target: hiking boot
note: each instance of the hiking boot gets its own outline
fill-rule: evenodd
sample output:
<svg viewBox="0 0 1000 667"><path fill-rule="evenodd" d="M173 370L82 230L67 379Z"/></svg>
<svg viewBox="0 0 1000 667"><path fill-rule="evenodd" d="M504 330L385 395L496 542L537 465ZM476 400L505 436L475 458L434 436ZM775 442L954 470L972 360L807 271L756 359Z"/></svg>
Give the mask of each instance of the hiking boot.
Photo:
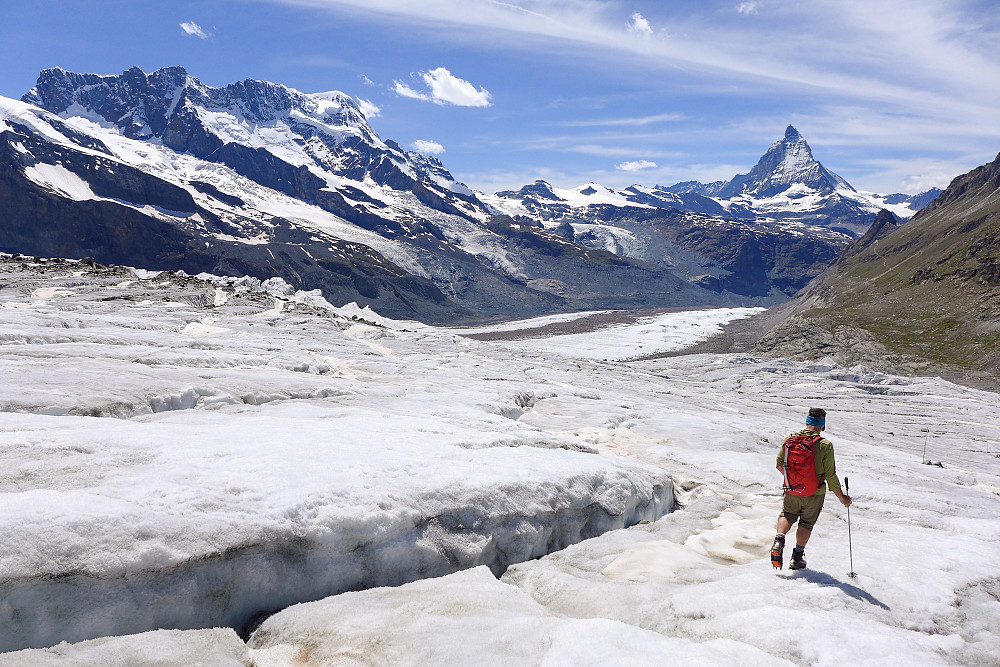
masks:
<svg viewBox="0 0 1000 667"><path fill-rule="evenodd" d="M771 563L775 569L781 569L783 564L783 552L785 544L785 536L780 534L775 537L770 553Z"/></svg>
<svg viewBox="0 0 1000 667"><path fill-rule="evenodd" d="M790 566L790 570L796 570L806 568L806 562L804 558L804 549L796 547L793 551Z"/></svg>

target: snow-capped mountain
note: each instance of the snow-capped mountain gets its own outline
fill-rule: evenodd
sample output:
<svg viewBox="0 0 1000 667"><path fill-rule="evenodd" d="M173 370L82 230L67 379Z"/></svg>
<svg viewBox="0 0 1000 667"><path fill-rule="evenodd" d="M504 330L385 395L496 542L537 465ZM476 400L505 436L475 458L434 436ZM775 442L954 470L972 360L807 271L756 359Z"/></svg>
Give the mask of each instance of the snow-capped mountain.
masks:
<svg viewBox="0 0 1000 667"><path fill-rule="evenodd" d="M793 126L789 125L782 139L775 141L748 174L739 174L730 180L704 184L693 182L679 183L667 189L675 192L688 194L694 193L715 198L732 214L741 217L751 216L797 221L815 225L844 229L854 234L861 234L867 229L882 206L871 197L859 192L844 179L825 167L815 159L807 142Z"/></svg>
<svg viewBox="0 0 1000 667"><path fill-rule="evenodd" d="M917 195L881 195L859 191L815 159L807 142L793 126L788 126L782 139L775 142L748 173L737 175L733 179L705 184L695 181L681 182L668 187L633 185L618 192L593 182L571 189L557 188L541 180L515 191L502 191L491 197L480 195L481 199L495 209L513 215L527 215L549 220L587 216L582 209L607 207L666 208L751 221L783 221L841 230L853 236L862 235L880 209L886 208L902 219L908 219L941 192L936 189ZM608 218L607 210L600 214Z"/></svg>
<svg viewBox="0 0 1000 667"><path fill-rule="evenodd" d="M707 184L693 182L678 184L672 187L672 191L694 192L727 200L747 195L759 199L771 197L787 191L791 186L801 186L827 194L837 191L856 192L844 179L826 168L814 158L807 142L793 126L789 125L782 140L775 141L749 173L738 175L729 181L723 181Z"/></svg>
<svg viewBox="0 0 1000 667"><path fill-rule="evenodd" d="M874 216L877 205L814 160L806 142L791 127L749 174L725 183L611 189L594 183L566 190L541 181L515 191L484 195L458 183L438 159L410 151L379 137L353 99L343 92L303 93L279 84L250 79L219 88L205 85L179 66L146 74L137 67L110 77L47 69L20 102L0 99L0 250L44 256L91 257L99 262L231 275L280 276L302 290L318 288L334 303L358 302L395 317L447 321L526 316L577 309L720 304L749 305L785 300L812 279ZM902 217L903 200L880 200Z"/></svg>
<svg viewBox="0 0 1000 667"><path fill-rule="evenodd" d="M935 187L926 191L913 195L902 193L897 193L886 195L869 192L860 192L881 208L891 211L900 219L907 220L915 215L938 197L944 190Z"/></svg>
<svg viewBox="0 0 1000 667"><path fill-rule="evenodd" d="M90 257L97 261L164 269L283 278L299 289L321 289L333 303L359 302L392 316L437 321L522 316L577 309L717 303L725 298L690 283L662 265L620 258L601 250L580 246L535 224L522 225L499 219L435 158L402 150L396 143L379 138L349 95L338 92L307 94L274 83L248 80L221 88L206 86L178 66L146 74L136 67L116 76L71 73L58 68L42 71L36 86L19 101L0 98L0 250L45 256Z"/></svg>
<svg viewBox="0 0 1000 667"><path fill-rule="evenodd" d="M806 140L790 125L782 139L774 143L749 173L709 184L687 181L669 187L633 185L618 191L593 182L574 188L560 188L540 180L516 190L478 196L493 211L536 222L575 243L670 267L696 284L727 293L777 300L793 295L820 272L852 240L866 231L880 210L887 209L905 221L940 193L937 189L918 195L880 195L858 191L815 159Z"/></svg>
<svg viewBox="0 0 1000 667"><path fill-rule="evenodd" d="M593 206L604 207L634 207L648 209L674 209L704 214L726 216L727 209L711 198L695 193L675 193L659 186L649 187L633 185L619 192L597 183L589 183L573 188L557 188L542 179L515 191L502 191L492 195L478 193L480 198L494 210L509 215L523 215L536 216L545 220L577 215L579 209Z"/></svg>
<svg viewBox="0 0 1000 667"><path fill-rule="evenodd" d="M955 178L944 192L906 224L896 227L886 213L842 257L804 290L799 299L784 312L782 321L758 346L758 352L801 358L809 353L815 358L834 356L839 362L872 363L872 357L885 367L955 379L995 391L1000 388L997 370L1000 366L1000 345L994 333L1000 314L1000 260L997 253L1000 224L1000 154L993 161Z"/></svg>
<svg viewBox="0 0 1000 667"><path fill-rule="evenodd" d="M227 165L245 177L294 197L315 199L322 208L351 219L353 208L361 209L360 219L378 212L385 202L343 181L362 182L410 192L428 206L481 221L489 217L467 187L456 182L437 159L403 151L395 142L382 142L351 97L339 91L305 94L279 84L249 79L220 88L208 87L179 67L164 68L147 75L135 66L118 76L74 73L57 68L42 71L35 87L21 99L65 118L76 117L114 128L124 137L158 143L177 152Z"/></svg>

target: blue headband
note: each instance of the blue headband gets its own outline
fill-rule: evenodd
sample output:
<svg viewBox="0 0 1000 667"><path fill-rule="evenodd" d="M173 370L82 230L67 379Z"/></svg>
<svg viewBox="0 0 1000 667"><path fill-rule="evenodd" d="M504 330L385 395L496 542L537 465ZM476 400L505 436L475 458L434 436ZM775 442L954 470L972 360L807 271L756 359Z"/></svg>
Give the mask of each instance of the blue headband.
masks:
<svg viewBox="0 0 1000 667"><path fill-rule="evenodd" d="M806 425L814 425L825 429L825 419L817 416L809 415L806 420Z"/></svg>

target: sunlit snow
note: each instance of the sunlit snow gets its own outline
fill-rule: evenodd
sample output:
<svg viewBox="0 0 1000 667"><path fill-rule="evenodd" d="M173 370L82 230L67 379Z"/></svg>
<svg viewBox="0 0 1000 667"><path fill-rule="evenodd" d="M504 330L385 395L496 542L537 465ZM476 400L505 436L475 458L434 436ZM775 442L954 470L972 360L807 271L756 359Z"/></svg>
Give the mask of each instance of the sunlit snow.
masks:
<svg viewBox="0 0 1000 667"><path fill-rule="evenodd" d="M89 184L77 175L61 165L41 164L25 168L25 176L34 183L51 188L72 199L80 201L98 198Z"/></svg>
<svg viewBox="0 0 1000 667"><path fill-rule="evenodd" d="M0 655L0 665L174 664L178 665L425 664L993 664L1000 651L998 397L931 378L909 379L853 368L731 355L698 355L627 363L598 361L578 343L559 349L560 337L484 343L447 330L385 319L358 307L331 309L317 293L294 293L279 281L219 279L0 258L0 531L0 634L4 650L53 646ZM766 556L781 498L774 456L783 435L799 428L809 405L825 406L841 479L851 478L851 552L846 512L831 496L807 549L808 570L774 572ZM655 348L687 327L734 316L701 312L593 331L586 348L612 359ZM256 614L274 612L243 642L228 625L247 633Z"/></svg>

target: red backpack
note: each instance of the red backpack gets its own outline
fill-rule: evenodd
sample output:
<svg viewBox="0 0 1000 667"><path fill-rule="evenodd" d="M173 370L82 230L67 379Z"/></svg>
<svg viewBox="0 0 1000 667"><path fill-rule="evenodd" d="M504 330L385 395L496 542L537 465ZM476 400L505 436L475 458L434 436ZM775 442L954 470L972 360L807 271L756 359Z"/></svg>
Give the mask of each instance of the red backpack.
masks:
<svg viewBox="0 0 1000 667"><path fill-rule="evenodd" d="M817 475L814 454L814 448L817 442L822 439L822 435L812 436L798 434L787 437L783 444L784 456L784 490L793 495L803 497L811 496L818 491L820 483Z"/></svg>

